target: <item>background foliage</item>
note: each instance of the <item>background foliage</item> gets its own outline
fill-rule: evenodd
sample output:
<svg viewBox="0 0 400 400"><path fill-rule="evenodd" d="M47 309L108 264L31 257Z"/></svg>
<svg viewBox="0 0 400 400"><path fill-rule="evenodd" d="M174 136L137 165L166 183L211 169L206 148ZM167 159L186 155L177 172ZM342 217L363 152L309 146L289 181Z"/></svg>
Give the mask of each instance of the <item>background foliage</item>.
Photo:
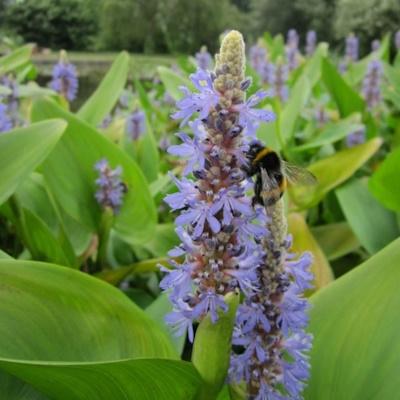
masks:
<svg viewBox="0 0 400 400"><path fill-rule="evenodd" d="M61 0L55 2L51 0L0 1L0 23L3 29L14 35L19 35L25 41L33 41L44 47L75 49L128 50L136 52L159 53L195 52L205 43L213 53L217 48L219 35L226 29L239 29L249 39L259 37L267 30L273 34L287 31L294 27L303 36L308 29L315 29L320 39L336 44L350 32L355 31L361 38L365 49L369 50L370 41L386 32L394 31L400 23L400 3L396 0L281 0L199 0L195 1L177 0Z"/></svg>

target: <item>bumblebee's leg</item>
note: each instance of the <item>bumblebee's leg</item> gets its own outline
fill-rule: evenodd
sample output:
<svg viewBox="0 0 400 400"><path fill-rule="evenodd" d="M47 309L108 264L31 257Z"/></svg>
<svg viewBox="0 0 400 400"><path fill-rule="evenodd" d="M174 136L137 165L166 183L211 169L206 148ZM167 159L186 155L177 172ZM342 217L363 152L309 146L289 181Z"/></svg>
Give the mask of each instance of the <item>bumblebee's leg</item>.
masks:
<svg viewBox="0 0 400 400"><path fill-rule="evenodd" d="M255 204L265 205L261 196L262 186L262 181L260 176L257 176L254 187L254 196L252 200L252 205L254 208Z"/></svg>

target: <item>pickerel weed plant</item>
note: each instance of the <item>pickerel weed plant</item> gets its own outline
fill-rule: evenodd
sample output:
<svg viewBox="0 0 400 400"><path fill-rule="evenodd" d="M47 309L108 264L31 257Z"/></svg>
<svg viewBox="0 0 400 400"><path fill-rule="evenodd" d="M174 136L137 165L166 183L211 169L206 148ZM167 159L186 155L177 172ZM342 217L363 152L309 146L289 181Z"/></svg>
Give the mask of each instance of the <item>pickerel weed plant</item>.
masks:
<svg viewBox="0 0 400 400"><path fill-rule="evenodd" d="M188 329L190 342L194 339L193 322L203 319L209 313L212 323L217 323L220 312L226 312L228 308L224 298L228 293L240 291L245 299L238 311L233 343L243 352L232 356L231 380L246 382L249 398L293 399L299 397L308 376L308 362L305 353L310 347L310 337L303 331L307 324L307 301L301 297L304 290L311 287L312 274L308 272L310 258L307 254L298 261L292 261L287 253L291 242L286 236L286 227L281 200L273 207L253 207L248 192L252 186L245 173L247 147L254 137L256 127L260 121L269 122L275 117L270 111L252 108L267 95L260 90L246 101L245 93L251 82L244 75L245 60L243 40L239 32L231 31L223 39L220 52L216 57L216 70L212 73L200 70L190 77L199 92L193 93L183 87L185 97L177 103L179 110L172 117L182 119L183 127L195 113L195 118L189 124L194 134L192 139L185 133L178 134L183 144L169 147L170 154L189 158L181 180L174 178L180 192L166 196L165 200L173 210L180 210L180 215L176 218L177 233L183 243L168 254L172 257L184 257L183 263L172 261L173 270L162 268L167 274L159 285L168 292L174 309L166 318L181 336Z"/></svg>

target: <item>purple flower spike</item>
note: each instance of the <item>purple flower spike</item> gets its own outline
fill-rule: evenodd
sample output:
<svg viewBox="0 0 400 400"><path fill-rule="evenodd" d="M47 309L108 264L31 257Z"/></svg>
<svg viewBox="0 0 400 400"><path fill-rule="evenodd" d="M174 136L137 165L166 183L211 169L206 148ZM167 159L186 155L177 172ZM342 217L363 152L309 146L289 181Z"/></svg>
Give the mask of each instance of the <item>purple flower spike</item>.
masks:
<svg viewBox="0 0 400 400"><path fill-rule="evenodd" d="M299 42L299 37L296 30L291 28L288 32L287 38L286 49L286 55L288 63L289 70L291 71L297 68L299 64L299 60L300 56L298 48Z"/></svg>
<svg viewBox="0 0 400 400"><path fill-rule="evenodd" d="M145 133L146 127L146 120L145 115L143 111L137 109L134 111L127 117L126 122L125 130L127 135L134 141L138 140Z"/></svg>
<svg viewBox="0 0 400 400"><path fill-rule="evenodd" d="M394 40L395 46L397 51L400 51L400 30L398 30L395 35Z"/></svg>
<svg viewBox="0 0 400 400"><path fill-rule="evenodd" d="M114 213L118 212L122 202L123 195L125 191L125 187L121 180L122 168L119 166L112 170L107 160L103 159L95 164L94 168L99 174L99 176L95 182L98 189L95 194L95 197L97 201L102 208L110 207Z"/></svg>
<svg viewBox="0 0 400 400"><path fill-rule="evenodd" d="M10 130L13 128L13 124L12 121L7 112L7 106L4 104L0 103L0 133L9 131Z"/></svg>
<svg viewBox="0 0 400 400"><path fill-rule="evenodd" d="M172 118L183 119L181 125L188 125L193 134L179 133L180 144L169 146L168 152L185 160L186 164L183 170L183 178L173 178L179 191L166 196L165 201L173 211L179 211L175 221L181 244L170 251L169 256L184 258L180 263L171 263L174 267L161 282L162 289L167 291L175 309L166 319L180 335L189 329L189 339L193 340L192 322L201 320L208 315L213 323L217 322L220 314L228 310L223 296L241 290L247 294L256 292L257 268L263 261L263 252L256 239L267 234L266 230L261 224L265 219L265 211L255 211L247 194L252 185L246 178L242 168L246 160L247 134L254 134L258 123L270 121L274 115L268 111L254 108L267 95L263 92L258 92L246 101L245 94L250 82L244 77L244 45L241 35L233 30L224 37L220 53L217 57L215 72L211 74L202 68L190 77L196 90L194 94L184 87L185 97L177 103L179 110Z"/></svg>
<svg viewBox="0 0 400 400"><path fill-rule="evenodd" d="M258 279L251 281L256 290L243 290L245 297L244 303L238 309L232 343L241 349L239 355L233 354L231 360L230 379L237 382L246 381L249 398L262 399L299 400L309 375L309 363L307 353L311 347L311 336L304 331L308 323L309 302L303 297L303 292L312 287L313 275L310 271L312 256L306 252L298 258L288 252L292 239L286 235L286 224L281 200L273 205L266 207L268 218L266 224L270 233L261 239L264 251L261 255L261 261L256 262L259 266L254 272Z"/></svg>
<svg viewBox="0 0 400 400"><path fill-rule="evenodd" d="M381 61L377 60L372 60L368 65L367 72L363 82L363 94L367 104L369 110L371 110L378 106L381 100L381 81L383 73L383 69Z"/></svg>
<svg viewBox="0 0 400 400"><path fill-rule="evenodd" d="M311 30L312 31L308 31L306 37L306 54L307 56L311 56L314 54L317 42L317 36L315 31Z"/></svg>
<svg viewBox="0 0 400 400"><path fill-rule="evenodd" d="M347 59L348 62L354 62L358 60L359 52L359 40L353 33L348 36L347 36L345 44L345 55Z"/></svg>
<svg viewBox="0 0 400 400"><path fill-rule="evenodd" d="M62 60L53 67L52 75L52 79L50 83L50 87L55 91L59 93L67 99L67 100L72 101L76 98L78 89L78 80L76 67L72 64Z"/></svg>

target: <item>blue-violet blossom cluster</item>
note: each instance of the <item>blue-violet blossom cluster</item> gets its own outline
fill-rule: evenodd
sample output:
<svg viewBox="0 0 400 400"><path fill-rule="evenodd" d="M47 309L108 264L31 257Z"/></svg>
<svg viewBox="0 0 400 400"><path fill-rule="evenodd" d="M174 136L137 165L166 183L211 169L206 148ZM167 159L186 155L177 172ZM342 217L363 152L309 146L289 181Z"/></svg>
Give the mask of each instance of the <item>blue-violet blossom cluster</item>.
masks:
<svg viewBox="0 0 400 400"><path fill-rule="evenodd" d="M78 89L78 79L76 67L72 64L67 61L65 52L61 52L60 60L53 68L52 75L52 79L50 83L50 87L55 91L59 93L66 99L69 101L72 101L76 98Z"/></svg>
<svg viewBox="0 0 400 400"><path fill-rule="evenodd" d="M248 397L253 400L298 400L302 398L301 394L309 377L309 358L307 354L311 347L312 337L304 331L308 323L307 311L310 305L303 295L304 291L312 287L313 274L309 270L312 260L309 252L296 259L289 251L292 242L286 234L286 223L284 212L283 199L273 205L266 207L268 220L267 225L269 235L261 240L265 253L262 264L257 270L258 283L253 283L255 289L247 291L244 303L239 306L232 343L243 350L232 355L230 371L231 380L239 382L244 380L247 384ZM263 182L268 182L267 185L275 185L276 181L270 180L267 172L263 170ZM268 199L264 197L265 205Z"/></svg>
<svg viewBox="0 0 400 400"><path fill-rule="evenodd" d="M190 77L197 90L194 94L186 88L182 87L185 97L176 104L179 109L172 117L182 120L181 127L188 124L193 132L193 137L183 132L178 135L183 144L170 146L168 152L187 159L182 179L174 178L179 191L167 196L165 200L172 210L179 210L180 214L176 219L176 230L182 243L168 254L172 257L185 257L182 263L171 260L172 269L161 268L166 274L160 284L161 288L168 291L174 309L167 317L167 322L175 328L177 334L182 334L188 330L189 340L193 340L193 320L201 320L207 313L213 322L217 321L219 312L227 312L227 305L224 300L225 295L240 289L244 292L252 288L252 283L256 278L256 268L262 261L262 249L253 238L260 238L266 234L266 229L253 221L256 217L262 221L263 213L253 209L250 198L246 194L249 184L242 169L246 161L244 152L255 133L256 128L261 121L268 122L275 118L271 111L253 108L267 95L262 90L245 100L245 92L251 83L244 75L245 60L243 39L238 31L230 31L223 39L220 52L216 57L216 67L213 74L200 69Z"/></svg>
<svg viewBox="0 0 400 400"><path fill-rule="evenodd" d="M363 81L363 85L362 90L364 98L367 104L369 111L375 107L380 103L381 97L381 82L383 71L382 63L378 60L371 60L368 65L366 74Z"/></svg>
<svg viewBox="0 0 400 400"><path fill-rule="evenodd" d="M288 65L290 71L294 70L299 65L299 61L300 55L298 47L299 47L299 37L297 31L294 29L290 29L288 32L287 36L286 49L286 54Z"/></svg>
<svg viewBox="0 0 400 400"><path fill-rule="evenodd" d="M206 46L202 46L199 52L196 53L195 57L197 65L198 68L204 70L209 70L213 67L212 66L213 63L211 54L208 51Z"/></svg>
<svg viewBox="0 0 400 400"><path fill-rule="evenodd" d="M317 42L317 35L315 31L313 30L309 31L308 31L306 35L306 55L309 56L313 55L314 54Z"/></svg>
<svg viewBox="0 0 400 400"><path fill-rule="evenodd" d="M113 170L106 159L102 159L96 163L94 167L99 174L99 175L95 182L97 189L95 197L99 205L104 209L108 207L112 209L114 213L117 213L122 203L125 187L121 180L122 169L119 165Z"/></svg>
<svg viewBox="0 0 400 400"><path fill-rule="evenodd" d="M134 141L138 140L145 132L146 128L146 120L145 113L138 109L137 109L128 116L126 120L125 131L128 136Z"/></svg>

